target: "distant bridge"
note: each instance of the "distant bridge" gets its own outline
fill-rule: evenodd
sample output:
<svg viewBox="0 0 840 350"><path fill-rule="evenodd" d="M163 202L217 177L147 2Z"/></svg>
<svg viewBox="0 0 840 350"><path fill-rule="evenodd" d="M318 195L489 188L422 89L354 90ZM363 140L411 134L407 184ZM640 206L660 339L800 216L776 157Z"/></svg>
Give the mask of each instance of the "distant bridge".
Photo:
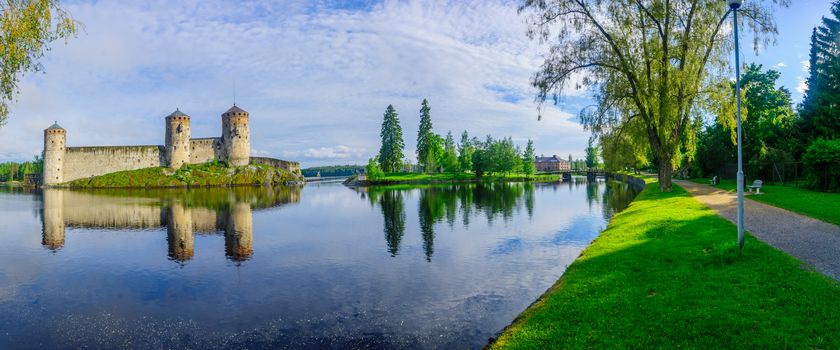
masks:
<svg viewBox="0 0 840 350"><path fill-rule="evenodd" d="M561 174L564 181L569 181L573 175L584 176L590 179L599 178L597 177L605 178L609 177L609 173L602 169L592 169L582 170L579 169L575 170L567 170L547 172L541 172L540 174Z"/></svg>

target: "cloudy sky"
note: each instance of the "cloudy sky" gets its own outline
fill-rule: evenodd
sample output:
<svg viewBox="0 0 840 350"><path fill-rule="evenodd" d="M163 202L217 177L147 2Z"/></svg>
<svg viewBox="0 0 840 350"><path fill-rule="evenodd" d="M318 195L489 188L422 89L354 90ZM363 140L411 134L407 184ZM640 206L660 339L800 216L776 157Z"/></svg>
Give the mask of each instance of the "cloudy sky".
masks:
<svg viewBox="0 0 840 350"><path fill-rule="evenodd" d="M163 144L164 117L178 108L192 116L192 137L206 137L220 135L220 114L233 104L235 86L237 104L251 113L252 154L300 161L303 166L362 163L378 151L378 134L384 108L392 103L400 114L409 154L413 156L420 101L429 98L436 133L469 131L471 135L511 136L518 144L534 138L538 153L582 156L588 137L574 117L587 100L586 91L572 92L560 106L549 108L539 122L529 79L539 65L542 48L528 40L514 0L436 1L303 1L65 1L72 15L85 26L79 37L55 44L44 60L45 73L25 75L8 124L0 129L0 160L28 160L42 150L42 130L56 121L68 130L68 145ZM795 7L778 13L781 34L778 45L762 51L758 58L748 51L743 57L782 71L782 83L801 99L802 62L807 60L809 31L830 8L830 0L795 0Z"/></svg>

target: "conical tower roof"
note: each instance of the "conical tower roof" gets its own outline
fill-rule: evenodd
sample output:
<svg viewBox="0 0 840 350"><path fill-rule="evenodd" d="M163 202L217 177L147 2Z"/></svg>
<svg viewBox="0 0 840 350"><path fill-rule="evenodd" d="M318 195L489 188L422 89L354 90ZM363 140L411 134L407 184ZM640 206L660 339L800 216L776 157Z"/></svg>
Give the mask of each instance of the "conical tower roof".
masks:
<svg viewBox="0 0 840 350"><path fill-rule="evenodd" d="M47 130L65 130L64 128L57 124L57 120L54 124L47 128Z"/></svg>
<svg viewBox="0 0 840 350"><path fill-rule="evenodd" d="M225 112L225 114L230 113L245 113L247 114L248 112L242 109L234 104L234 105Z"/></svg>
<svg viewBox="0 0 840 350"><path fill-rule="evenodd" d="M188 115L182 112L177 108L175 108L177 109L168 116L166 117L179 117L188 116Z"/></svg>

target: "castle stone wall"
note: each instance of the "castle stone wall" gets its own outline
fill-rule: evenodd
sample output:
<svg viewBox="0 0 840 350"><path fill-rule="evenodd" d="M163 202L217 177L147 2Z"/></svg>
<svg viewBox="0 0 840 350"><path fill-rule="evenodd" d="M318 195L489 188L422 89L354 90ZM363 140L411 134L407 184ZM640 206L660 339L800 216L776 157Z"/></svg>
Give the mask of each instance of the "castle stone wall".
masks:
<svg viewBox="0 0 840 350"><path fill-rule="evenodd" d="M164 146L106 146L104 147L67 147L64 162L63 181L69 181L121 171L163 166L166 164Z"/></svg>
<svg viewBox="0 0 840 350"><path fill-rule="evenodd" d="M221 138L215 137L217 138L199 138L190 140L190 156L189 163L194 164L198 164L212 162L215 160L219 160L223 158L221 144Z"/></svg>
<svg viewBox="0 0 840 350"><path fill-rule="evenodd" d="M250 157L250 163L257 164L266 165L287 170L287 171L298 174L301 174L300 166L298 162L286 161L272 158L262 157Z"/></svg>

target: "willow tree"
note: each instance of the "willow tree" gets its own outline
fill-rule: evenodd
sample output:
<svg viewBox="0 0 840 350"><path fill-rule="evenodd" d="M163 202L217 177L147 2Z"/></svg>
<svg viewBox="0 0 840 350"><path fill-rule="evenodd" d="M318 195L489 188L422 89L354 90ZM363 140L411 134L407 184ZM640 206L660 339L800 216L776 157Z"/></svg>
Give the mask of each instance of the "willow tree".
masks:
<svg viewBox="0 0 840 350"><path fill-rule="evenodd" d="M732 48L725 0L525 0L519 8L529 26L528 36L549 45L545 61L531 82L540 91L537 98L541 103L551 98L556 104L567 87L572 86L591 89L594 93L595 105L580 112L581 122L596 137L611 134L613 140L629 140L634 143L647 143L658 162L660 191L671 191L671 175L675 166L693 145L692 128L694 119L704 115L702 100L706 98L708 87L719 86L729 73L727 62ZM755 1L746 0L741 10L743 21L755 36L755 46L767 42L778 32L772 14L775 7L788 5L789 0Z"/></svg>
<svg viewBox="0 0 840 350"><path fill-rule="evenodd" d="M14 99L14 95L18 89L18 82L23 73L32 71L36 72L44 69L39 62L51 42L74 35L77 30L77 24L72 18L67 11L61 8L58 0L7 0L0 3L0 126L4 125L8 117L9 111L9 105Z"/></svg>

